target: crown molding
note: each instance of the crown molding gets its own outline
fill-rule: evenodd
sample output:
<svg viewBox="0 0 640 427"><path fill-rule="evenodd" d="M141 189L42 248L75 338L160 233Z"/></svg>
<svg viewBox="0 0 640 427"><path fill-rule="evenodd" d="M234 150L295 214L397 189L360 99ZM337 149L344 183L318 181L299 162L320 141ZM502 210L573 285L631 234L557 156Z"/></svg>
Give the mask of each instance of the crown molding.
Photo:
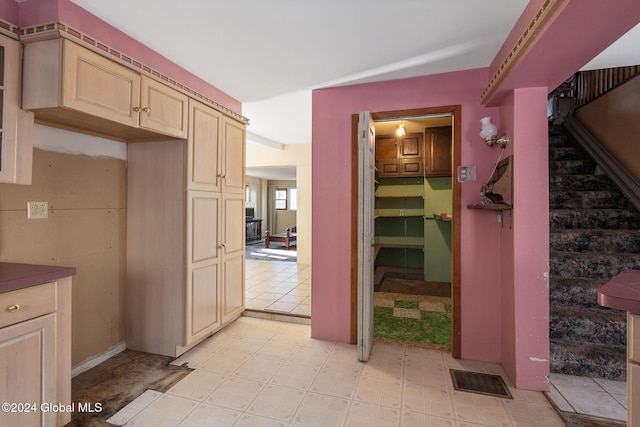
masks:
<svg viewBox="0 0 640 427"><path fill-rule="evenodd" d="M212 107L217 110L245 124L250 120L192 88L116 49L62 22L52 22L28 27L19 28L20 39L24 44L59 38L66 38L84 46L108 58L168 85L185 94Z"/></svg>

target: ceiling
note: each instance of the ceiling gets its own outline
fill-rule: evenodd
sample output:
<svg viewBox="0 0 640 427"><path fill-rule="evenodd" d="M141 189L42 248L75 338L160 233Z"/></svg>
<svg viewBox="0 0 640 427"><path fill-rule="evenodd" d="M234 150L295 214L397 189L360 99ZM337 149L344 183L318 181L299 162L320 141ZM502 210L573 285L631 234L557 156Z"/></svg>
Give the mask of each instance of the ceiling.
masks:
<svg viewBox="0 0 640 427"><path fill-rule="evenodd" d="M411 77L488 66L527 4L528 0L324 0L186 0L70 0L243 103L243 114L250 119L247 141L277 148L282 144L311 143L311 89ZM618 65L640 64L640 26L614 53L611 60L606 55L589 66L598 68L613 61ZM628 60L629 53L633 53L638 57Z"/></svg>

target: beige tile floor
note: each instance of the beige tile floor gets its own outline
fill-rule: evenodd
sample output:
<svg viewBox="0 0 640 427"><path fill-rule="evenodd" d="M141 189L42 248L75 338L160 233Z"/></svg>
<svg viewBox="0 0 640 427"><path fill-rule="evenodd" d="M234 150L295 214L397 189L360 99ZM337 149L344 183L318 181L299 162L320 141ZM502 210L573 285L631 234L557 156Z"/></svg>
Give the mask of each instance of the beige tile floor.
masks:
<svg viewBox="0 0 640 427"><path fill-rule="evenodd" d="M186 364L195 370L165 393L148 391L110 419L110 423L129 426L319 426L455 426L459 427L484 426L564 426L562 421L542 393L513 389L499 364L455 360L446 352L375 342L370 360L366 363L357 362L355 345L310 339L310 325L290 323L247 317L242 317L173 362L177 364ZM449 368L463 369L502 375L514 396L513 400L457 391L453 388Z"/></svg>
<svg viewBox="0 0 640 427"><path fill-rule="evenodd" d="M109 420L112 424L132 426L373 426L455 426L459 427L486 426L564 426L542 393L515 390L499 365L457 360L446 352L378 343L374 344L371 360L366 364L357 362L355 346L310 339L309 318L307 324L280 322L251 317L243 317L176 360L176 364L186 363L195 370L165 393L149 390ZM311 267L290 262L246 260L247 308L254 310L252 316L273 312L292 313L303 316L310 316ZM626 383L551 374L550 396L560 410L619 420L626 419ZM510 400L454 391L448 372L449 368L501 374L515 399Z"/></svg>
<svg viewBox="0 0 640 427"><path fill-rule="evenodd" d="M271 312L278 312L303 316L311 316L311 267L293 262L282 261L245 260L245 284L246 300L245 305L247 309Z"/></svg>

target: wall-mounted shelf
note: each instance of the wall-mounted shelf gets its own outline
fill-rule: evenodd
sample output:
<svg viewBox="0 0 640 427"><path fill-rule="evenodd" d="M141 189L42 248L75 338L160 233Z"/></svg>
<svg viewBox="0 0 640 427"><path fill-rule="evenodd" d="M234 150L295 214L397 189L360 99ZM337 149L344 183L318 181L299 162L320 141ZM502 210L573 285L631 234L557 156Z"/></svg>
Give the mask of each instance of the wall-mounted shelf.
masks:
<svg viewBox="0 0 640 427"><path fill-rule="evenodd" d="M380 186L376 191L375 197L378 198L401 199L404 198L424 198L424 188L421 183L414 185L396 185L394 186L390 185Z"/></svg>
<svg viewBox="0 0 640 427"><path fill-rule="evenodd" d="M493 203L489 204L483 204L480 203L476 204L471 204L467 205L467 208L473 209L486 210L499 211L512 210L512 205L502 204Z"/></svg>
<svg viewBox="0 0 640 427"><path fill-rule="evenodd" d="M389 209L375 209L374 214L375 218L401 218L424 217L424 209L405 209L391 208Z"/></svg>
<svg viewBox="0 0 640 427"><path fill-rule="evenodd" d="M510 222L509 227L510 229L512 226L512 217L511 213L512 207L514 206L500 203L493 203L483 204L479 203L477 204L473 204L467 205L467 208L472 209L499 212L499 222L504 225L504 211L509 211Z"/></svg>
<svg viewBox="0 0 640 427"><path fill-rule="evenodd" d="M452 221L452 217L445 213L435 214L434 212L433 217L434 219L447 222L451 222Z"/></svg>

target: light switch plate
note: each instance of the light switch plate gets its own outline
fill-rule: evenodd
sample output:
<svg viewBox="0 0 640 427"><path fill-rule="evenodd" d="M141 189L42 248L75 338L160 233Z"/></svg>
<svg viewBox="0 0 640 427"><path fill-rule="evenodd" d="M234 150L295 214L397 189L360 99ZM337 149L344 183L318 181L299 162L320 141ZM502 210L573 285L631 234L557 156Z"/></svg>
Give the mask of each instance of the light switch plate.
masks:
<svg viewBox="0 0 640 427"><path fill-rule="evenodd" d="M476 180L476 166L458 166L458 181L461 182L475 182Z"/></svg>

